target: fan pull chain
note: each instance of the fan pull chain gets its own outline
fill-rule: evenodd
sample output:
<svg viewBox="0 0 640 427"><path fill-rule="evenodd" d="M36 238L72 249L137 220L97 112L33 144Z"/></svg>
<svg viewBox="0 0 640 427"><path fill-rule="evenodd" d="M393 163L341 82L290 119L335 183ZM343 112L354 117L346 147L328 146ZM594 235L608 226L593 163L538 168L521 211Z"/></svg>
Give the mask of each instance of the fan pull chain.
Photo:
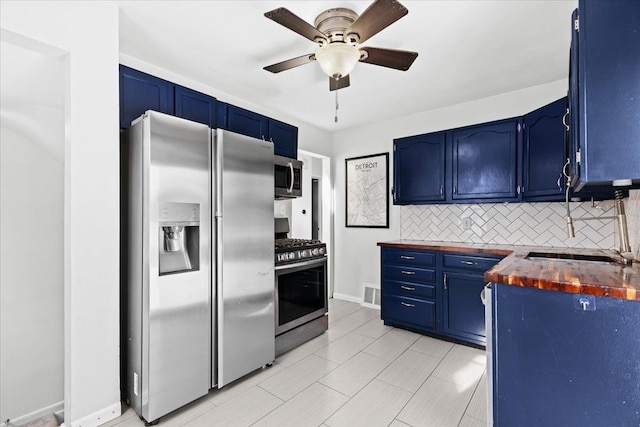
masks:
<svg viewBox="0 0 640 427"><path fill-rule="evenodd" d="M335 115L334 120L336 124L338 121L338 111L339 107L338 98L338 90L335 90L335 98L336 96L335 105Z"/></svg>

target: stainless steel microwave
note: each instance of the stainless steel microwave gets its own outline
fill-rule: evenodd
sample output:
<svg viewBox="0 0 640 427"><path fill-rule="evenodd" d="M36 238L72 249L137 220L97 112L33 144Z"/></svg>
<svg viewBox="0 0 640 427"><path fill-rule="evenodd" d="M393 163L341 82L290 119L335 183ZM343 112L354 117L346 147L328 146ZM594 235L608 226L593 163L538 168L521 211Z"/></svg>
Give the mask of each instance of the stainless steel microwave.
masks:
<svg viewBox="0 0 640 427"><path fill-rule="evenodd" d="M275 155L274 160L275 198L293 198L302 196L302 170L303 162L295 159L288 158L283 156Z"/></svg>

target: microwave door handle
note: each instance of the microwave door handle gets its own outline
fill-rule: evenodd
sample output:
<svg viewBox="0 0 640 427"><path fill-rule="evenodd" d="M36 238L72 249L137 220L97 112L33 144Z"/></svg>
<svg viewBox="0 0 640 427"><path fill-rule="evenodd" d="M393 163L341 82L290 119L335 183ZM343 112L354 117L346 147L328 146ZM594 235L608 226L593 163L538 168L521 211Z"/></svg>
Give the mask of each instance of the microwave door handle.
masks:
<svg viewBox="0 0 640 427"><path fill-rule="evenodd" d="M292 162L289 162L288 164L290 171L290 175L291 179L290 182L290 186L288 190L288 193L291 194L293 190L294 182L294 176L295 178L294 170Z"/></svg>

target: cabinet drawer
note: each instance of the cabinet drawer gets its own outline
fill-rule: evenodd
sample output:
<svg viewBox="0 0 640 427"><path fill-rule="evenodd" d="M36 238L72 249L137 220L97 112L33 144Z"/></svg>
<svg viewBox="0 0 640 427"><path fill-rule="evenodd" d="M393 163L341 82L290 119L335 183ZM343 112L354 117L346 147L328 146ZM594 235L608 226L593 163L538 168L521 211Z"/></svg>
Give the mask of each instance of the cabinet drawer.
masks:
<svg viewBox="0 0 640 427"><path fill-rule="evenodd" d="M383 316L385 321L397 322L409 326L424 328L435 329L436 325L436 309L435 302L431 301L425 301L413 298L383 295Z"/></svg>
<svg viewBox="0 0 640 427"><path fill-rule="evenodd" d="M455 254L443 254L443 263L444 267L459 268L465 268L483 271L489 270L503 258L499 256L493 257Z"/></svg>
<svg viewBox="0 0 640 427"><path fill-rule="evenodd" d="M383 281L383 292L387 294L401 296L435 299L436 293L435 285L426 285L400 281L388 280Z"/></svg>
<svg viewBox="0 0 640 427"><path fill-rule="evenodd" d="M405 281L421 283L435 283L436 279L436 275L435 270L432 269L418 268L410 266L405 266L384 264L383 269L384 279L398 279L402 281Z"/></svg>
<svg viewBox="0 0 640 427"><path fill-rule="evenodd" d="M383 262L406 265L434 266L436 257L435 252L421 251L414 251L402 249L388 248L384 248L383 253Z"/></svg>

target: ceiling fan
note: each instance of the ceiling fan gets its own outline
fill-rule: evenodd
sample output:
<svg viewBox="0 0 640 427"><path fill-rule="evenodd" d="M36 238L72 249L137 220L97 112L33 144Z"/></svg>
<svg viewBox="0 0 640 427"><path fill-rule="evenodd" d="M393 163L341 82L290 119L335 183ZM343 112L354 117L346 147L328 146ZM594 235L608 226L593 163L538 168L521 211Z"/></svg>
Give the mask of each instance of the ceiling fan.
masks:
<svg viewBox="0 0 640 427"><path fill-rule="evenodd" d="M284 7L264 13L266 17L316 43L320 46L315 52L264 67L264 69L273 73L277 73L315 61L319 63L322 69L330 78L330 92L350 86L349 74L358 62L362 62L405 71L408 70L418 55L418 52L371 47L359 47L359 45L407 14L408 10L396 0L376 0L360 15L348 8L335 8L327 10L316 16L314 27Z"/></svg>

